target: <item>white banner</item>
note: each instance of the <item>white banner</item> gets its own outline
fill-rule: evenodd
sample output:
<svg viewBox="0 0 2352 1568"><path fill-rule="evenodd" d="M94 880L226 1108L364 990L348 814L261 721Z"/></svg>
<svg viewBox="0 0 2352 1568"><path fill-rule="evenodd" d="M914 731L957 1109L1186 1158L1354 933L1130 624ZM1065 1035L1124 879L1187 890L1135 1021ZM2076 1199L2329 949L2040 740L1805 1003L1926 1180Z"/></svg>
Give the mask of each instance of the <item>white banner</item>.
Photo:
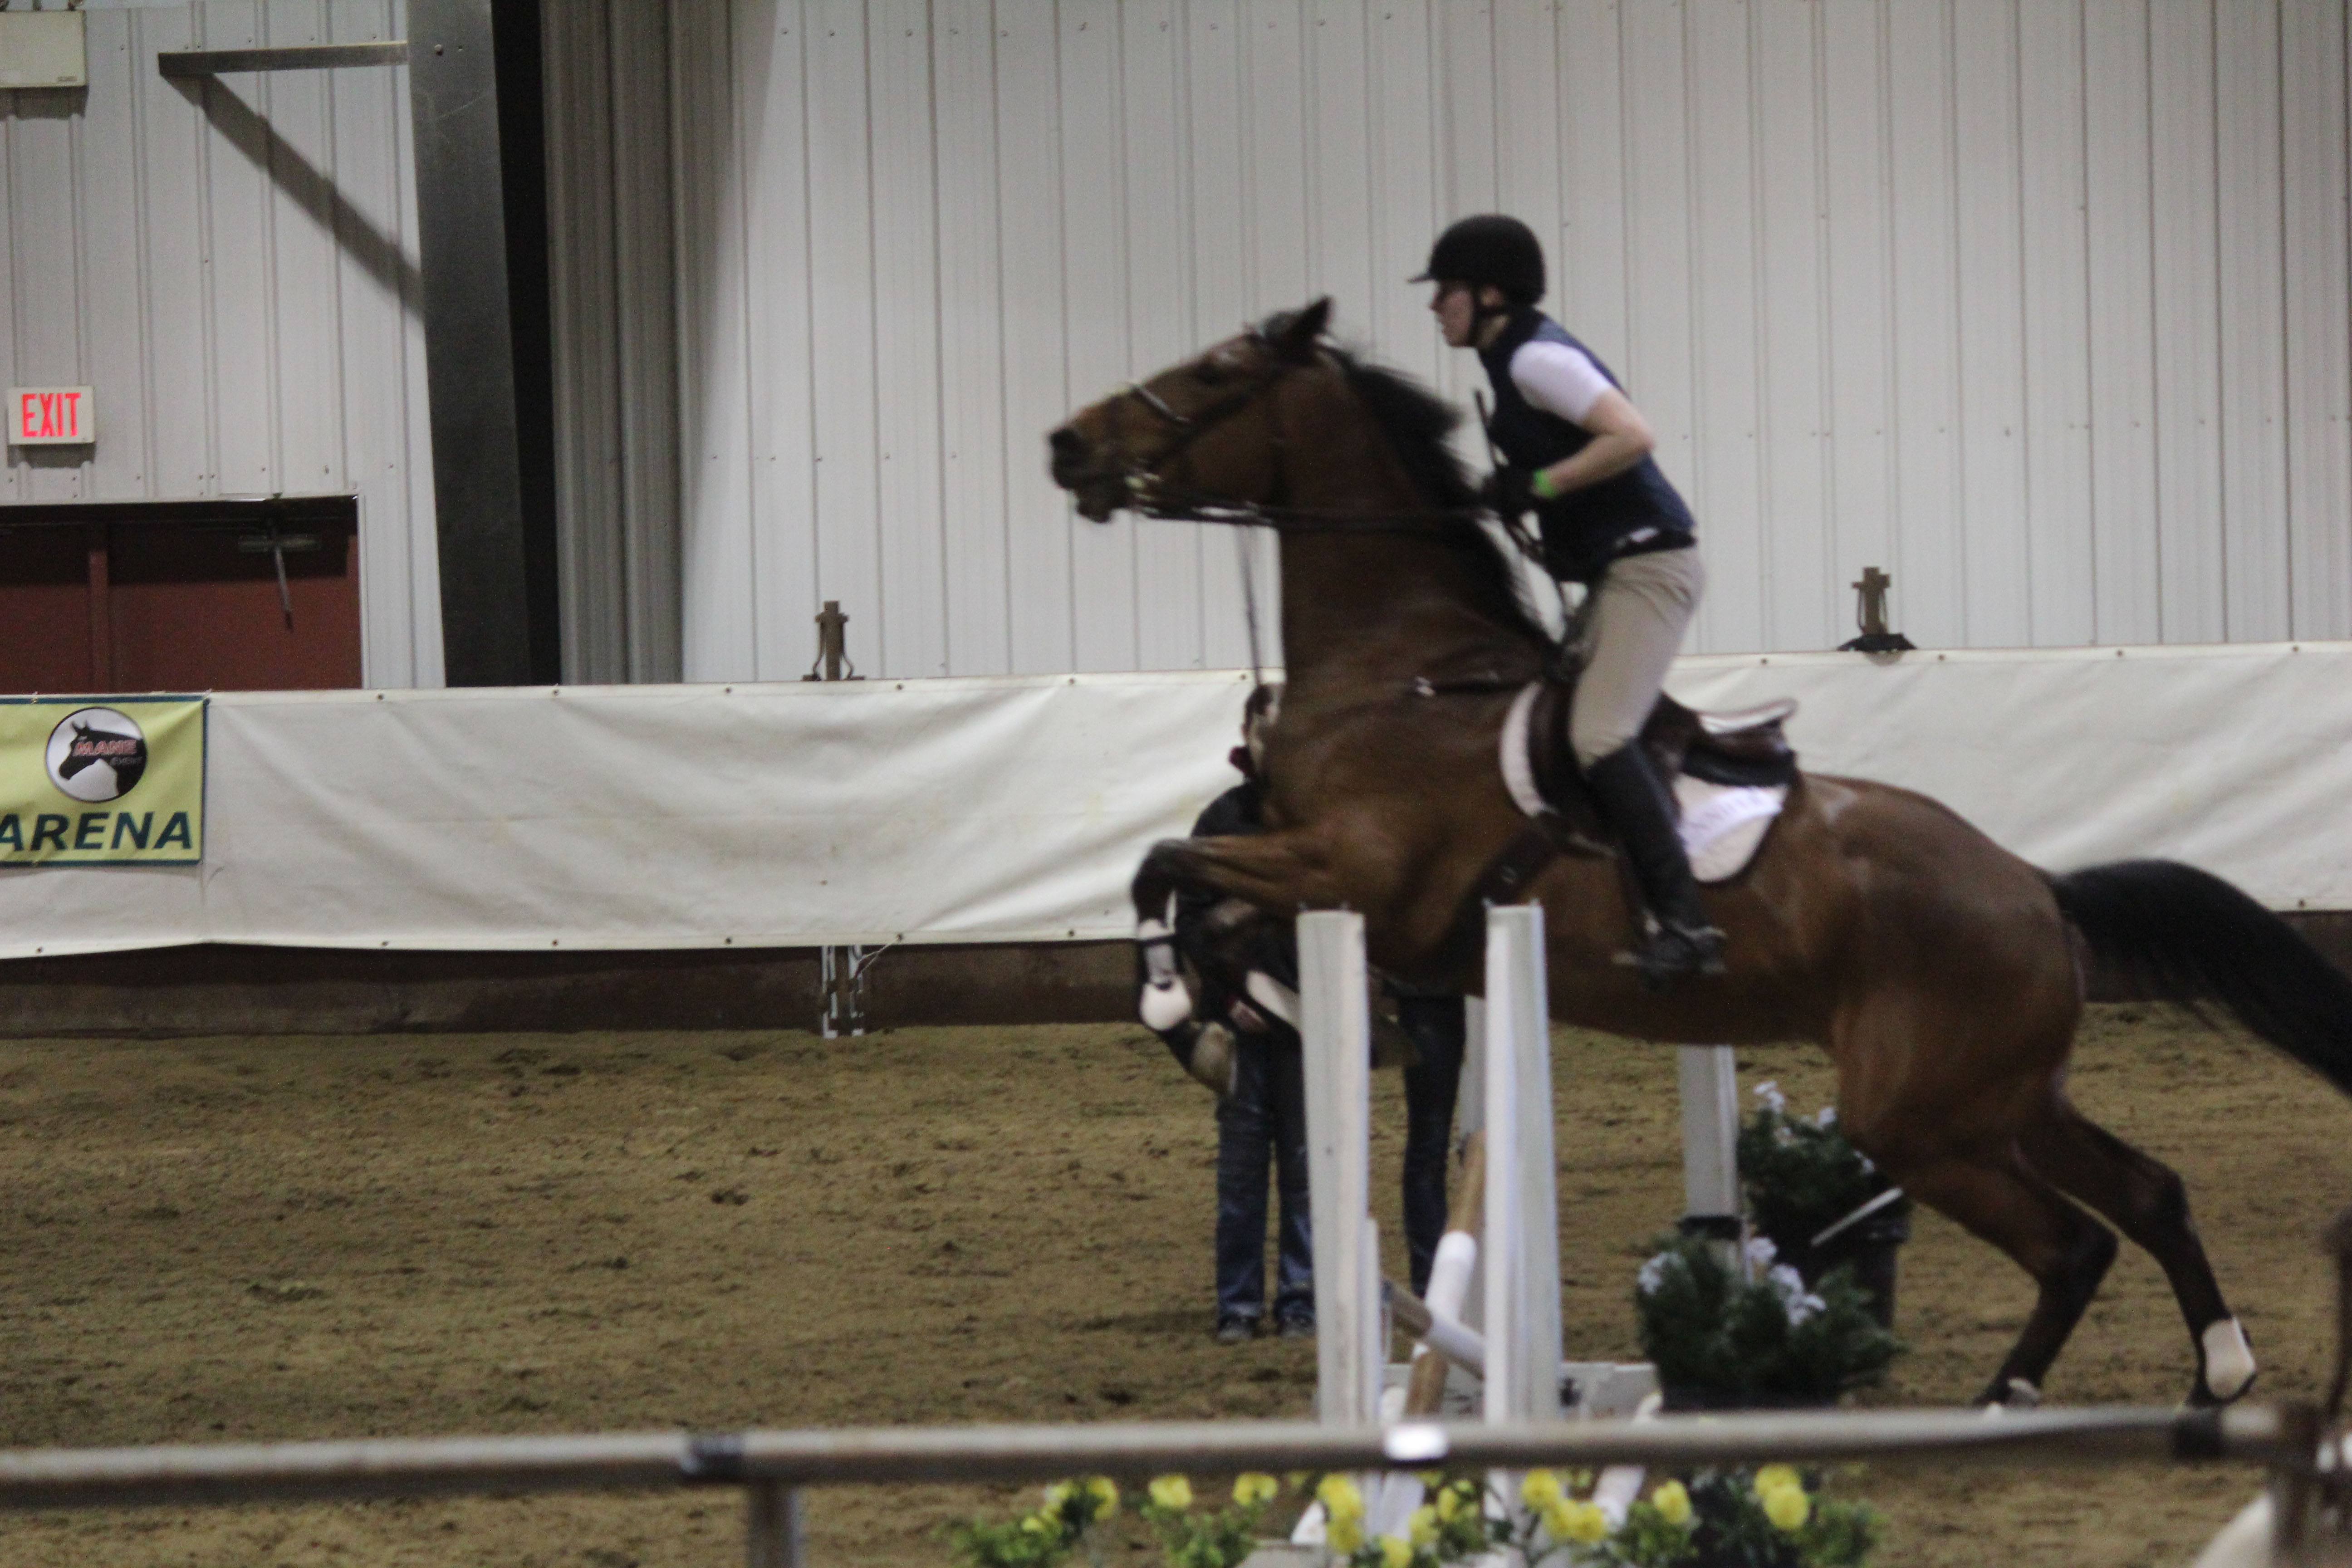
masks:
<svg viewBox="0 0 2352 1568"><path fill-rule="evenodd" d="M1808 771L1875 779L1919 790L1952 808L2013 853L2053 871L2150 856L2182 860L2221 875L2273 909L2352 909L2352 643L1910 653L1880 663L1852 654L1709 657L1678 664L1669 688L1696 707L1734 708L1792 695L1803 704L1790 731Z"/></svg>
<svg viewBox="0 0 2352 1568"><path fill-rule="evenodd" d="M205 865L0 869L0 957L207 942L411 949L596 949L1100 939L1129 934L1127 884L1150 842L1178 834L1235 776L1226 765L1248 679L1234 672L755 685L220 695L213 699ZM1790 694L1805 705L1790 729L1809 769L1879 778L1931 793L2024 858L2054 869L2144 855L2180 858L2222 874L2273 907L2352 909L2352 644L1908 655L1886 664L1839 654L1693 658L1677 666L1673 689L1697 705L1729 709Z"/></svg>

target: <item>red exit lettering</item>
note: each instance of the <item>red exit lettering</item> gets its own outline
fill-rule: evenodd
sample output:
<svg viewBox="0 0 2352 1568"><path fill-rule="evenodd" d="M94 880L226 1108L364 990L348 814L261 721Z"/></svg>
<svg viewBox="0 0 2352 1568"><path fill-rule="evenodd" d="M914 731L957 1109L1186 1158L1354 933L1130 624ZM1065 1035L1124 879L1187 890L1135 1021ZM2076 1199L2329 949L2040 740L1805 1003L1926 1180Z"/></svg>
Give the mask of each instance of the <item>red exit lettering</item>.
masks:
<svg viewBox="0 0 2352 1568"><path fill-rule="evenodd" d="M84 387L27 388L9 388L12 416L8 440L14 444L86 444L94 439L90 412L90 389Z"/></svg>

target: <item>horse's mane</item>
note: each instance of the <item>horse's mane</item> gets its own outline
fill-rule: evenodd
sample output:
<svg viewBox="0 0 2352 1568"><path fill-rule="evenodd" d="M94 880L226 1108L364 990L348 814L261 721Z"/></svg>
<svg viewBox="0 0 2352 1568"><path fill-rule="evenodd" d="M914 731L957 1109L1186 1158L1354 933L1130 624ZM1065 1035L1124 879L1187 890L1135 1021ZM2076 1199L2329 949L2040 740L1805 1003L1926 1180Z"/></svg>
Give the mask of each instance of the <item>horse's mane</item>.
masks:
<svg viewBox="0 0 2352 1568"><path fill-rule="evenodd" d="M1325 350L1342 371L1345 380L1381 431L1422 500L1433 510L1476 508L1478 493L1448 438L1462 422L1456 408L1402 372L1368 361L1351 349L1327 344ZM1522 579L1492 535L1473 516L1433 521L1432 531L1461 558L1473 586L1476 609L1549 650L1557 641L1526 596ZM1271 319L1261 331L1275 333L1284 317Z"/></svg>

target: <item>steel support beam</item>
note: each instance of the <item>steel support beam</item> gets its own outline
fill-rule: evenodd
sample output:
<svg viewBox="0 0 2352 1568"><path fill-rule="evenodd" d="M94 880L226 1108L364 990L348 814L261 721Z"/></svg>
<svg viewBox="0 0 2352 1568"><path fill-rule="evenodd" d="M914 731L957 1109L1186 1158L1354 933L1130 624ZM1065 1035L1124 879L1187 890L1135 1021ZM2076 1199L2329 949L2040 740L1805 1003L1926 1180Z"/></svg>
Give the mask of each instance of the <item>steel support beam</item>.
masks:
<svg viewBox="0 0 2352 1568"><path fill-rule="evenodd" d="M490 0L410 0L409 57L446 679L450 686L528 684L531 678L528 589L506 245L497 79Z"/></svg>

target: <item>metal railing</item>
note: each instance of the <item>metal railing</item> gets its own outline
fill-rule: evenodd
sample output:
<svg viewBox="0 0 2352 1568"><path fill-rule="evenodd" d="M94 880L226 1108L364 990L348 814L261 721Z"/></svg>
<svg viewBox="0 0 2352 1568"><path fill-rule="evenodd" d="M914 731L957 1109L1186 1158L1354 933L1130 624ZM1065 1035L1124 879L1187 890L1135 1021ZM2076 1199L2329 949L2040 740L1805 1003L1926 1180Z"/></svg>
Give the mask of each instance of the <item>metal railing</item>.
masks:
<svg viewBox="0 0 2352 1568"><path fill-rule="evenodd" d="M1405 1423L1382 1428L1343 1428L1300 1421L1013 1426L378 1440L0 1452L0 1509L36 1510L254 1503L732 1486L747 1491L747 1561L754 1568L796 1568L807 1561L799 1493L812 1486L1044 1481L1092 1473L1137 1478L1171 1472L1598 1468L1613 1464L1674 1468L1780 1461L1869 1461L1875 1464L2237 1462L2270 1470L2284 1547L2305 1511L2321 1428L2315 1406L2274 1404L2197 1411L2131 1406L1997 1412L1928 1410L1753 1415L1516 1425Z"/></svg>

